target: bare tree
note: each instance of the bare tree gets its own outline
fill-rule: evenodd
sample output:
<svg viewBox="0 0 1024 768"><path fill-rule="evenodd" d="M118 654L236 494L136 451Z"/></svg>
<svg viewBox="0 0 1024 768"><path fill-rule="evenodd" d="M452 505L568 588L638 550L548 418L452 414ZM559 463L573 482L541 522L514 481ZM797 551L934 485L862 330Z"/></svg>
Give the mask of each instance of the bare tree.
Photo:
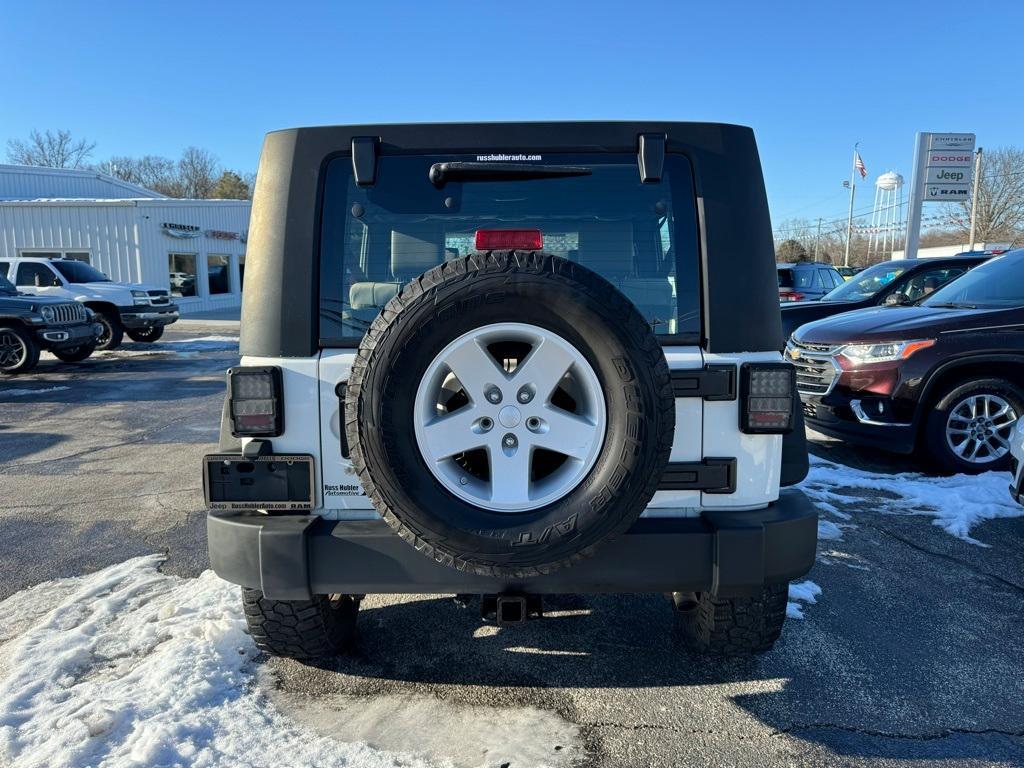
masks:
<svg viewBox="0 0 1024 768"><path fill-rule="evenodd" d="M185 197L184 186L178 173L178 163L168 158L152 155L147 155L140 158L121 156L112 157L101 166L102 170L122 180L137 184L170 197Z"/></svg>
<svg viewBox="0 0 1024 768"><path fill-rule="evenodd" d="M1024 149L1013 147L1003 147L983 153L978 194L976 237L977 242L1012 241L1024 234ZM950 220L959 233L962 242L966 242L970 227L971 201L966 201L950 210Z"/></svg>
<svg viewBox="0 0 1024 768"><path fill-rule="evenodd" d="M210 197L216 185L218 176L218 162L215 156L206 150L193 146L187 147L178 163L178 173L185 197L197 199L205 199Z"/></svg>
<svg viewBox="0 0 1024 768"><path fill-rule="evenodd" d="M7 144L7 160L14 164L76 169L85 166L97 143L81 139L75 141L69 130L59 130L55 133L49 130L42 133L34 129L30 133L28 141L16 140L9 140Z"/></svg>

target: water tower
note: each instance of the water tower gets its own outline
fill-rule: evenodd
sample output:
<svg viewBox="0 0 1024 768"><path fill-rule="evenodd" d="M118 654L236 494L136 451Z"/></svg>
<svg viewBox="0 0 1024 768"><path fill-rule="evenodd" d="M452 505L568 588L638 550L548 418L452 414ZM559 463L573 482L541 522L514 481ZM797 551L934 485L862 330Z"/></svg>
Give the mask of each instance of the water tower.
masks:
<svg viewBox="0 0 1024 768"><path fill-rule="evenodd" d="M890 258L891 251L897 248L904 234L903 210L904 206L903 195L904 179L902 175L892 171L888 171L879 176L875 181L876 191L871 223L869 230L868 255L869 263L884 258Z"/></svg>

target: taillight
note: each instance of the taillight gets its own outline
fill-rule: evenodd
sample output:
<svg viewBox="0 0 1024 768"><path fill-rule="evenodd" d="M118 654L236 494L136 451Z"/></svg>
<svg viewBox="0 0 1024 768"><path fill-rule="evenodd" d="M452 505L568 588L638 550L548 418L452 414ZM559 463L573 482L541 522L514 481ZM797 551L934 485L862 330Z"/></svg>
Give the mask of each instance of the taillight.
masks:
<svg viewBox="0 0 1024 768"><path fill-rule="evenodd" d="M802 301L806 297L802 293L794 291L784 291L779 294L780 301Z"/></svg>
<svg viewBox="0 0 1024 768"><path fill-rule="evenodd" d="M788 363L749 363L742 365L740 373L740 425L743 432L749 434L782 434L790 432L793 428L794 412L795 367Z"/></svg>
<svg viewBox="0 0 1024 768"><path fill-rule="evenodd" d="M496 230L482 229L475 232L475 247L477 251L508 250L540 250L543 246L543 239L541 230L535 229L510 229Z"/></svg>
<svg viewBox="0 0 1024 768"><path fill-rule="evenodd" d="M276 367L237 367L228 370L228 393L230 408L232 435L236 437L253 436L263 436L270 437L280 435L283 430L283 411L281 377L280 369Z"/></svg>

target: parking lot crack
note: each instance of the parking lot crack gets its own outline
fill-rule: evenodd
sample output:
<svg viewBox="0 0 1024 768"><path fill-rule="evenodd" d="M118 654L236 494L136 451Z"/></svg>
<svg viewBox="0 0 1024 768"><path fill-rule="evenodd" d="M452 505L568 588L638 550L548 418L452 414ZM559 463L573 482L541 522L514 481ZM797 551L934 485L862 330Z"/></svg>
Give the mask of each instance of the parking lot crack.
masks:
<svg viewBox="0 0 1024 768"><path fill-rule="evenodd" d="M862 735L877 738L881 738L912 741L935 741L958 735L993 735L1014 738L1024 737L1024 729L1016 730L1009 730L993 728L972 729L968 728L944 728L934 732L917 734L898 733L847 725L842 725L831 723L806 723L773 730L771 736L788 735L803 731L826 730L834 730Z"/></svg>
<svg viewBox="0 0 1024 768"><path fill-rule="evenodd" d="M870 523L865 522L864 525L885 535L917 551L957 564L978 575L989 579L1013 590L1024 593L1024 585L1012 581L982 569L971 563L944 552L935 551L884 527Z"/></svg>

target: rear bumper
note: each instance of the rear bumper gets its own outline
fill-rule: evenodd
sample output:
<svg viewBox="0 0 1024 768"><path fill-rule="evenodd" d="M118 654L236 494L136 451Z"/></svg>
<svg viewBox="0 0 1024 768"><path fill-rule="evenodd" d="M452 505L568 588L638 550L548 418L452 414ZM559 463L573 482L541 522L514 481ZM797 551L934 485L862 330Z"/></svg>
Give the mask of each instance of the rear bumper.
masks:
<svg viewBox="0 0 1024 768"><path fill-rule="evenodd" d="M268 598L286 600L308 599L313 594L422 593L620 593L708 591L723 597L753 593L767 583L787 581L806 574L813 564L816 550L817 512L801 491L783 490L778 501L763 510L739 512L707 512L701 518L639 520L628 532L600 548L596 556L551 574L520 580L504 580L468 574L432 561L399 538L383 521L328 521L315 516L211 511L208 516L208 538L211 566L220 577L235 584L261 589Z"/></svg>
<svg viewBox="0 0 1024 768"><path fill-rule="evenodd" d="M131 307L119 307L119 313L123 326L132 329L142 329L169 325L179 320L179 310L177 305L169 304L158 307L135 306Z"/></svg>

